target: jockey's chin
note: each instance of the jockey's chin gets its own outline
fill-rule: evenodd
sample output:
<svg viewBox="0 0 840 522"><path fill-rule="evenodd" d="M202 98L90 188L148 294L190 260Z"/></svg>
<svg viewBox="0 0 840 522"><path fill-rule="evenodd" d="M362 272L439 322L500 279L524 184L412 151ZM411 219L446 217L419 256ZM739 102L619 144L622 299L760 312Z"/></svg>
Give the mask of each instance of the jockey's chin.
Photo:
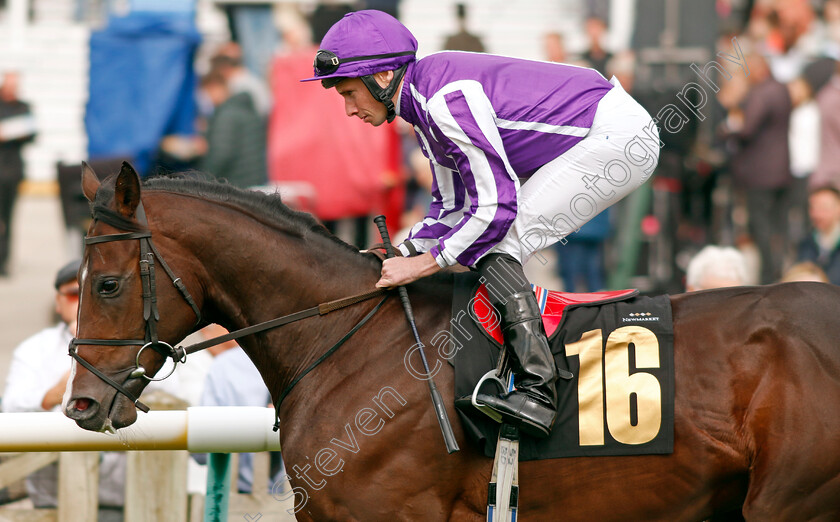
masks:
<svg viewBox="0 0 840 522"><path fill-rule="evenodd" d="M360 119L365 122L375 127L382 125L386 120L387 114L380 115L378 114L372 114L368 114L360 115Z"/></svg>

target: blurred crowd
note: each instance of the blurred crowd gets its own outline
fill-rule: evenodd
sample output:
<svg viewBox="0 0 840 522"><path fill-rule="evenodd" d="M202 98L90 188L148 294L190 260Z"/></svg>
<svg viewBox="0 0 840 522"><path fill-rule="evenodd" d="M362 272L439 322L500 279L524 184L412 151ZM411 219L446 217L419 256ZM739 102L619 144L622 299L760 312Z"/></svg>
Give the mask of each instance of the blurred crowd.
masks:
<svg viewBox="0 0 840 522"><path fill-rule="evenodd" d="M799 261L814 262L826 272L833 283L840 284L840 276L837 272L840 259L836 254L840 220L837 210L840 175L833 157L838 145L836 104L840 93L840 78L837 74L837 59L840 55L840 2L828 0L817 8L807 1L756 2L737 40L750 71L749 76L739 76L718 93L717 99L725 113L715 133L716 143L723 155L717 166L718 176L730 176L736 205L746 211L745 237L736 237L735 245L753 244L757 268L756 282L763 284L778 281L786 270ZM732 50L730 34L726 34L728 52Z"/></svg>
<svg viewBox="0 0 840 522"><path fill-rule="evenodd" d="M660 132L663 147L652 189L652 202L640 225L644 238L635 278L651 293L683 291L686 287L698 289L687 280L690 262L708 245L731 246L743 259L741 284L768 284L796 277L791 273L808 280L815 277L840 285L840 168L836 156L840 150L840 1L756 0L755 1L722 0L714 3L717 24L715 45L707 63L671 58L680 65L677 81L665 79L669 68L649 69L643 83L638 77L646 58L632 49L608 49L599 43L610 30L603 18L588 17L585 27L590 47L581 54L564 52L564 34L551 33L545 36L546 59L594 67L609 77L615 76L669 132ZM569 238L569 244L557 247L559 273L567 290L596 290L610 285L605 277L626 251L620 250L617 223L632 217L626 207L616 209L616 215L600 216ZM706 264L717 258L726 273L732 265L732 257L713 249L704 253ZM651 69L664 78L650 78Z"/></svg>
<svg viewBox="0 0 840 522"><path fill-rule="evenodd" d="M722 243L739 249L747 264L746 283L769 284L790 276L788 272L806 262L826 273L833 284L840 284L840 244L840 198L837 191L840 175L835 159L838 143L837 123L840 86L837 64L840 52L840 1L809 2L805 0L759 0L743 4L740 14L730 9L735 2L718 2L721 23L716 53L720 62L726 63L726 57L742 57L746 71L712 71L712 81L720 86L706 111L712 121L705 136L699 131L691 141L669 151L680 155L662 163L653 187L672 194L675 264L686 266L692 254L708 243Z"/></svg>
<svg viewBox="0 0 840 522"><path fill-rule="evenodd" d="M685 289L685 273L691 257L709 243L735 247L747 258L750 282L765 284L780 280L785 270L801 261L810 261L827 273L831 282L840 284L840 194L840 157L840 77L836 71L840 51L840 0L720 0L697 9L712 12L714 24L694 31L708 44L702 57L669 61L691 45L687 40L659 38L664 64L658 70L648 54L652 32L665 34L674 28L648 27L643 3L637 6L634 38L620 45L611 35L609 2L582 0L582 24L574 35L552 30L541 35L543 59L594 68L609 78L614 76L659 121L663 150L642 215L636 215L627 201L600 215L553 249L551 272L566 291L594 291L617 285L636 286L649 293L676 292ZM312 58L326 29L346 13L359 8L377 8L399 17L399 0L343 3L223 6L230 30L228 40L205 40L190 59L199 76L192 98L196 108L193 132L164 133L144 176L198 173L240 186L280 192L289 206L310 212L345 240L362 248L378 240L369 217L385 213L394 233L422 219L431 200L432 175L409 126L400 119L376 129L343 115L341 98L330 91L298 82L311 74ZM8 73L0 90L0 185L0 276L7 275L12 212L17 185L23 177L20 149L36 135L28 105L16 97L18 74ZM452 5L453 31L440 41L439 49L494 52L471 18L470 3ZM86 208L83 200L70 227L77 242L86 227ZM59 166L59 176L75 187L78 170ZM633 278L608 277L628 258ZM692 7L681 3L684 34Z"/></svg>

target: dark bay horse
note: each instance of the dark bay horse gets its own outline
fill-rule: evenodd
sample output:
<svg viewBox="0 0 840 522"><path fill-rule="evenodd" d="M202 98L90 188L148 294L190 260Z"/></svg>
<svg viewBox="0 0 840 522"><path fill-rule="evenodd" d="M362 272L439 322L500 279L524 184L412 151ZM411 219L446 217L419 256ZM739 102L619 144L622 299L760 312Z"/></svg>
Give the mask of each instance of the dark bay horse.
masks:
<svg viewBox="0 0 840 522"><path fill-rule="evenodd" d="M520 466L520 514L524 520L699 520L740 512L748 520L840 520L840 289L824 284L803 283L712 291L673 297L676 386L674 453L669 455L575 458L523 462ZM452 404L452 369L435 350L427 350L430 365L443 364L435 378L445 399L462 452L446 454L425 383L410 374L404 358L414 341L398 298L391 298L350 340L298 383L281 404L279 434L300 520L483 520L491 463L466 441ZM381 264L331 237L311 217L290 211L274 197L201 182L182 180L151 181L142 186L134 170L125 164L121 172L100 184L91 170L83 174L84 193L95 205L89 238L149 229L159 255L184 284L204 320L235 330L325 302L372 290ZM143 339L145 334L139 240L127 239L88 244L84 255L78 337L84 339ZM257 367L276 401L287 385L376 306L378 298L241 339L240 343ZM137 414L133 403L84 367L76 364L64 411L84 429L99 430L110 423L117 428L133 424ZM424 341L448 326L452 293L449 275L411 285L409 291ZM196 313L160 270L155 292L160 315L156 334L173 345L195 329ZM109 378L138 395L146 381L131 377L138 346L78 345L78 355ZM147 349L139 359L150 374L159 369L165 357Z"/></svg>

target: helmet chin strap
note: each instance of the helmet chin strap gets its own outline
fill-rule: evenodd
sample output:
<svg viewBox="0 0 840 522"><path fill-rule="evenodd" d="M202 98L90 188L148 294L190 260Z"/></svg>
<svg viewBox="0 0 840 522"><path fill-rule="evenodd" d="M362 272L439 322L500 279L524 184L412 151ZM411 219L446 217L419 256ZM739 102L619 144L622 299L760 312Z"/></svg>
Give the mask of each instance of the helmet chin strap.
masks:
<svg viewBox="0 0 840 522"><path fill-rule="evenodd" d="M406 64L394 71L394 77L387 87L383 89L376 81L373 75L368 75L360 77L374 98L384 104L387 110L387 121L390 123L395 119L396 115L395 107L392 99L406 71L408 65Z"/></svg>

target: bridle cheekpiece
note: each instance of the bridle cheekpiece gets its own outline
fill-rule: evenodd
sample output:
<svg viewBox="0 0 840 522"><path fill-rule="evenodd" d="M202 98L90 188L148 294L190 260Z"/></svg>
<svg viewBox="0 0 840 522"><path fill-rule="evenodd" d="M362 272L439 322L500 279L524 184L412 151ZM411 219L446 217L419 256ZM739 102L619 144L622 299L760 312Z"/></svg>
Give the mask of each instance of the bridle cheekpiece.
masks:
<svg viewBox="0 0 840 522"><path fill-rule="evenodd" d="M141 202L136 209L137 221L141 227L135 231L85 237L85 246L116 241L139 240L140 246L140 257L139 261L143 304L143 316L145 323L145 339L83 339L75 338L70 342L69 355L88 370L131 400L140 411L148 412L149 408L122 385L110 378L79 356L76 347L84 345L123 346L141 346L135 357L135 368L129 375L127 380L141 378L151 381L159 381L167 378L173 373L177 364L186 362L187 351L180 347L174 348L168 343L159 339L157 325L160 318L157 302L155 258L196 315L196 327L201 321L201 313L194 300L180 278L175 275L155 247L152 241L147 219ZM158 378L149 377L145 369L140 363L140 357L144 350L150 348L173 361L172 370L165 376ZM94 208L94 220L100 220L118 228L125 228L122 218L114 218L108 209Z"/></svg>

